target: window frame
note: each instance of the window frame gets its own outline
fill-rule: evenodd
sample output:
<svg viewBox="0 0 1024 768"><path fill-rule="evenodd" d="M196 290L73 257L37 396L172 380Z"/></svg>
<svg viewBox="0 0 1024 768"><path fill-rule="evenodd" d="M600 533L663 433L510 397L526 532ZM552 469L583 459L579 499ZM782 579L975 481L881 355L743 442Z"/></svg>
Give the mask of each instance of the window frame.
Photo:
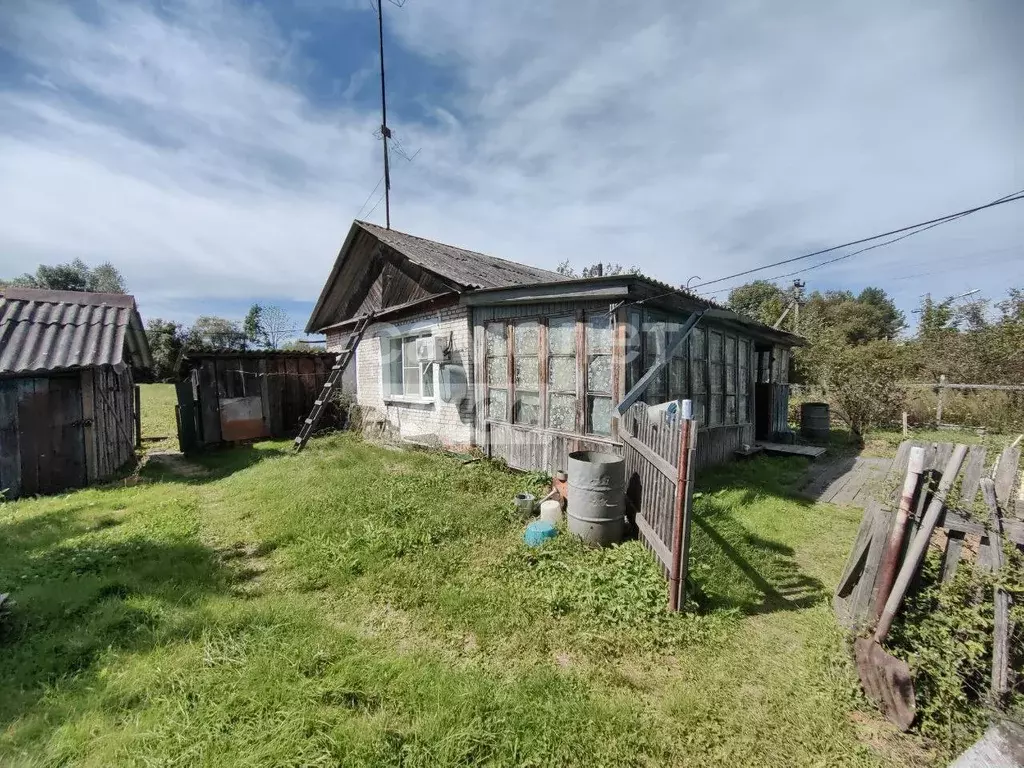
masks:
<svg viewBox="0 0 1024 768"><path fill-rule="evenodd" d="M415 365L406 365L405 350L407 342L434 336L431 329L396 334L381 338L387 342L387 353L381 364L382 393L385 401L404 402L422 404L432 404L436 402L437 383L435 379L435 363L430 361L415 361ZM419 394L409 394L406 390L406 371L418 370ZM392 373L396 366L401 375L402 392L394 392L395 383ZM429 382L431 393L428 397L423 395L425 382ZM397 357L394 350L396 345L398 350Z"/></svg>

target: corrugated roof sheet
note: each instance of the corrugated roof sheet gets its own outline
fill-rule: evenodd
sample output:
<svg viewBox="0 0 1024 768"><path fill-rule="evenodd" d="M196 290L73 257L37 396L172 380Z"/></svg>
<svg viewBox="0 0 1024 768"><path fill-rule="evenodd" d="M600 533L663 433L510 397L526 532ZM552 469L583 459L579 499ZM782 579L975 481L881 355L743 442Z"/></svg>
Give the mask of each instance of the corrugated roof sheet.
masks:
<svg viewBox="0 0 1024 768"><path fill-rule="evenodd" d="M23 374L129 363L138 368L147 368L152 364L148 346L134 298L128 295L41 290L22 288L0 288L0 374Z"/></svg>
<svg viewBox="0 0 1024 768"><path fill-rule="evenodd" d="M466 288L495 288L566 279L558 273L487 255L389 229L365 221L357 221L356 224L416 264Z"/></svg>

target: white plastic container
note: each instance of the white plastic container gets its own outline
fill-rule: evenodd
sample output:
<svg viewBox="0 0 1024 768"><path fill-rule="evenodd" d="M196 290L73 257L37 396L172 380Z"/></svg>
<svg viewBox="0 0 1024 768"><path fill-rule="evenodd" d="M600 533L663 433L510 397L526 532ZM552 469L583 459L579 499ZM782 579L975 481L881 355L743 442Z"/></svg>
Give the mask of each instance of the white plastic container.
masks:
<svg viewBox="0 0 1024 768"><path fill-rule="evenodd" d="M561 521L562 517L561 505L559 501L552 499L541 502L540 511L540 520L556 525Z"/></svg>

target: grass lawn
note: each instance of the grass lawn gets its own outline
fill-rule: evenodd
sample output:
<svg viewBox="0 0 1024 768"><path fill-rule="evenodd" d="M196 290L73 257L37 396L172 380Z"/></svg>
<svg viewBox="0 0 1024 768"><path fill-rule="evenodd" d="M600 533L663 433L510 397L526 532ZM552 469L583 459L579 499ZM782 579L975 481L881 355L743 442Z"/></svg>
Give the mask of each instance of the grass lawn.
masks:
<svg viewBox="0 0 1024 768"><path fill-rule="evenodd" d="M209 454L187 478L151 462L137 486L100 488L0 505L0 584L18 603L0 627L0 763L7 765L702 765L905 765L924 756L916 743L881 726L863 703L828 601L859 523L859 510L812 504L788 497L784 489L802 472L801 460L758 459L700 479L692 561L702 606L695 614L671 615L665 611L665 585L649 554L636 542L603 551L585 550L564 536L533 552L521 545L522 524L511 515L512 494L529 488L530 477L423 452L395 452L340 435L316 440L298 457L281 441ZM144 405L163 398L144 393Z"/></svg>
<svg viewBox="0 0 1024 768"><path fill-rule="evenodd" d="M149 384L140 386L142 420L143 446L146 451L163 450L178 451L177 430L175 415L176 396L174 384Z"/></svg>

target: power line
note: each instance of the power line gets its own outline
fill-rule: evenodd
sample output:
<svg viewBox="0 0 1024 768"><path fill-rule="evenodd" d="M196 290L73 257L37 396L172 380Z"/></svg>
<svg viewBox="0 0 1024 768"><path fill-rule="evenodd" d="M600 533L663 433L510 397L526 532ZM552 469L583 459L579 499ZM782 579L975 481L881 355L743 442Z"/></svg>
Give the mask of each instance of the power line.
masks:
<svg viewBox="0 0 1024 768"><path fill-rule="evenodd" d="M357 213L354 218L359 219L364 209L370 200L377 191L381 184L385 180L383 174L380 179L375 186L364 202L359 208Z"/></svg>
<svg viewBox="0 0 1024 768"><path fill-rule="evenodd" d="M996 206L1024 199L1024 188L1018 191L989 203L915 224L823 249L799 256L775 262L696 285L694 288L699 288L786 264L805 259L890 236L915 230L923 231L933 226L960 218Z"/></svg>

